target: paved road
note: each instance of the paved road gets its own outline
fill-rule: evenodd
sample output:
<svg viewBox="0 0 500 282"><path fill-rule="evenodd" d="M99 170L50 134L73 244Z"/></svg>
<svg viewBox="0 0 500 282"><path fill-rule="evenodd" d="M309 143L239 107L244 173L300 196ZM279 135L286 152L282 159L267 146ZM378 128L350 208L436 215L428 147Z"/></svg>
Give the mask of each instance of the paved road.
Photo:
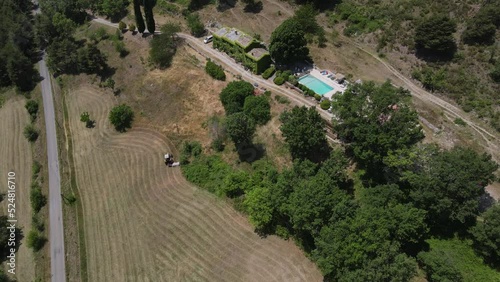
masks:
<svg viewBox="0 0 500 282"><path fill-rule="evenodd" d="M49 236L51 267L51 282L66 282L64 240L62 206L59 169L57 139L55 123L55 115L51 82L51 77L43 58L39 63L40 71L40 75L44 78L41 83L46 127L48 164L49 182Z"/></svg>

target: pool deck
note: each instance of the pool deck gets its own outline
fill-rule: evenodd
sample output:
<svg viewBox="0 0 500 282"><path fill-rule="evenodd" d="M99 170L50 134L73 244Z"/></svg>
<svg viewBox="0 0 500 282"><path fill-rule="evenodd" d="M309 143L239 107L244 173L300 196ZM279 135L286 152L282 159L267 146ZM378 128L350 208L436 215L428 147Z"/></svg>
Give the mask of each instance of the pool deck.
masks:
<svg viewBox="0 0 500 282"><path fill-rule="evenodd" d="M309 74L333 88L335 88L333 90L326 93L322 95L322 96L327 98L331 100L333 96L336 92L340 92L342 93L345 91L346 87L337 83L337 82L327 77L329 75L322 75L320 71L316 69L312 69L310 73ZM329 74L334 74L330 72L329 72Z"/></svg>

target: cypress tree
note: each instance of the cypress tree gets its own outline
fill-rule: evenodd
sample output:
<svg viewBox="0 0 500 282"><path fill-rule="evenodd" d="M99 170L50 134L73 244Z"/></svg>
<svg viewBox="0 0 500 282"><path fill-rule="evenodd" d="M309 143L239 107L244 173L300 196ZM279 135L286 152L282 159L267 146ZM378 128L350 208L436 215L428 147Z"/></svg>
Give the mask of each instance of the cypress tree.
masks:
<svg viewBox="0 0 500 282"><path fill-rule="evenodd" d="M140 0L135 0L133 1L134 7L134 11L136 22L137 28L140 33L143 33L145 29L145 26L144 19L143 19L140 7Z"/></svg>
<svg viewBox="0 0 500 282"><path fill-rule="evenodd" d="M155 23L153 15L153 10L154 4L153 0L144 0L143 5L144 3L144 10L146 21L147 28L149 32L153 34L155 30Z"/></svg>

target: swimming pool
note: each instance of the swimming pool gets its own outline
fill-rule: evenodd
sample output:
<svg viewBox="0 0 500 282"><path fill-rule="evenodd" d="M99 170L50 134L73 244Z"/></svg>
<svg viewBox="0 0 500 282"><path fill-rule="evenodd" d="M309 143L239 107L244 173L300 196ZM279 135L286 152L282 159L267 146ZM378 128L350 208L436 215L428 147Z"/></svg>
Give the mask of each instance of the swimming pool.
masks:
<svg viewBox="0 0 500 282"><path fill-rule="evenodd" d="M320 95L323 95L333 90L334 88L326 84L315 77L309 74L304 76L299 79L299 83L307 87L312 90L316 93Z"/></svg>

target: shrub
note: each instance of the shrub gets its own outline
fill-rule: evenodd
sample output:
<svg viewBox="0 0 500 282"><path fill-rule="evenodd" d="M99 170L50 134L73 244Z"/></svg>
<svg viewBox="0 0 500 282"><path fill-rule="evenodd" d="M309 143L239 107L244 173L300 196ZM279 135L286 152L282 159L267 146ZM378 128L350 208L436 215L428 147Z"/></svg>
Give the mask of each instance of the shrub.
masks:
<svg viewBox="0 0 500 282"><path fill-rule="evenodd" d="M186 18L189 29L190 27L191 33L192 35L198 37L204 34L205 30L205 28L203 24L200 19L199 15L197 13L188 14Z"/></svg>
<svg viewBox="0 0 500 282"><path fill-rule="evenodd" d="M331 103L328 99L324 99L326 100L323 100L320 104L321 109L326 110L328 110L330 108L331 104Z"/></svg>
<svg viewBox="0 0 500 282"><path fill-rule="evenodd" d="M31 185L30 198L31 206L34 212L38 213L43 206L47 203L47 199L46 198L42 193L40 186L35 182Z"/></svg>
<svg viewBox="0 0 500 282"><path fill-rule="evenodd" d="M318 101L322 100L321 99L321 95L317 94L314 94L314 98Z"/></svg>
<svg viewBox="0 0 500 282"><path fill-rule="evenodd" d="M132 110L128 105L124 104L123 104L113 108L110 112L109 117L110 122L112 123L117 131L122 132L126 131L126 128L130 128L132 122L134 118L134 114Z"/></svg>
<svg viewBox="0 0 500 282"><path fill-rule="evenodd" d="M275 72L275 67L273 66L271 66L262 73L262 77L265 79L267 79L272 76Z"/></svg>
<svg viewBox="0 0 500 282"><path fill-rule="evenodd" d="M180 163L183 164L188 164L191 157L191 156L196 157L200 156L202 153L202 147L200 143L196 141L185 141L181 150Z"/></svg>
<svg viewBox="0 0 500 282"><path fill-rule="evenodd" d="M454 121L454 123L461 126L465 126L467 125L465 121L464 120L460 118L456 118Z"/></svg>
<svg viewBox="0 0 500 282"><path fill-rule="evenodd" d="M38 175L41 169L41 165L38 161L34 161L32 165L32 170L33 178L36 178Z"/></svg>
<svg viewBox="0 0 500 282"><path fill-rule="evenodd" d="M222 139L223 138L217 138L213 140L211 144L211 148L215 150L217 152L221 152L223 151L225 146L224 147L224 143Z"/></svg>
<svg viewBox="0 0 500 282"><path fill-rule="evenodd" d="M40 250L44 245L46 241L46 239L42 234L35 230L31 230L28 235L27 238L27 245L28 247L33 249L36 252Z"/></svg>
<svg viewBox="0 0 500 282"><path fill-rule="evenodd" d="M115 44L115 49L119 54L122 58L128 55L129 51L126 49L125 44L123 41L115 41L114 46Z"/></svg>
<svg viewBox="0 0 500 282"><path fill-rule="evenodd" d="M418 260L423 267L427 275L427 279L432 282L435 281L462 281L463 279L459 271L456 267L454 263L445 253L441 251L432 250L428 252L420 252L417 257Z"/></svg>
<svg viewBox="0 0 500 282"><path fill-rule="evenodd" d="M129 24L129 29L131 32L135 32L136 30L136 26L133 24Z"/></svg>
<svg viewBox="0 0 500 282"><path fill-rule="evenodd" d="M216 64L210 60L208 60L205 67L205 70L207 73L208 74L215 79L223 81L225 81L226 77L226 76L222 67Z"/></svg>
<svg viewBox="0 0 500 282"><path fill-rule="evenodd" d="M297 86L298 84L298 80L294 75L290 75L288 78L288 83L289 81L292 85Z"/></svg>
<svg viewBox="0 0 500 282"><path fill-rule="evenodd" d="M35 142L37 139L39 135L39 133L32 124L28 124L24 129L23 133L26 138L31 142Z"/></svg>
<svg viewBox="0 0 500 282"><path fill-rule="evenodd" d="M120 21L118 25L118 28L122 31L124 31L125 30L127 26L126 25L123 21Z"/></svg>
<svg viewBox="0 0 500 282"><path fill-rule="evenodd" d="M39 110L39 106L37 101L33 100L28 100L25 105L25 107L30 115L32 121L36 120L38 111Z"/></svg>
<svg viewBox="0 0 500 282"><path fill-rule="evenodd" d="M274 83L277 85L281 85L285 83L285 79L283 77L279 76L274 79Z"/></svg>
<svg viewBox="0 0 500 282"><path fill-rule="evenodd" d="M90 116L88 112L83 112L80 117L80 121L83 122L85 122L87 128L91 128L95 126L94 125L95 121L90 119Z"/></svg>
<svg viewBox="0 0 500 282"><path fill-rule="evenodd" d="M290 102L288 98L278 95L275 95L274 99L279 103L282 104L290 104Z"/></svg>

